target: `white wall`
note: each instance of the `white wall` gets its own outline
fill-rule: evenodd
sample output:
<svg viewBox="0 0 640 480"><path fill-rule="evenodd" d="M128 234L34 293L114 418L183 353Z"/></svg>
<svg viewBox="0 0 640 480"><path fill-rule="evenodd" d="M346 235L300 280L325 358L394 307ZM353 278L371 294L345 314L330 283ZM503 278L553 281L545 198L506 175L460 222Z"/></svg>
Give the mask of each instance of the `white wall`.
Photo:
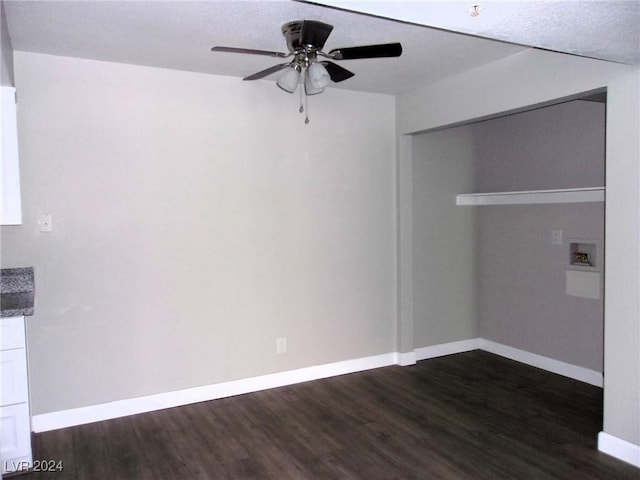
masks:
<svg viewBox="0 0 640 480"><path fill-rule="evenodd" d="M528 50L433 83L415 91L397 97L398 119L397 128L400 135L409 134L466 123L470 120L478 120L529 109L535 105L554 104L560 98L583 97L585 92L589 92L605 87L613 78L638 71L636 67L537 50Z"/></svg>
<svg viewBox="0 0 640 480"><path fill-rule="evenodd" d="M15 65L18 93L24 225L2 230L2 267L34 265L36 280L36 314L27 320L33 415L382 353L395 351L394 238L395 101L393 97L332 90L310 99L311 123L305 126L298 110L298 96L285 94L270 81L242 82L234 78L17 52ZM53 233L39 233L37 219L44 211L53 215ZM288 337L288 354L275 353L275 337Z"/></svg>
<svg viewBox="0 0 640 480"><path fill-rule="evenodd" d="M606 217L605 255L606 259L605 286L605 350L604 432L640 446L640 304L638 294L640 287L640 74L637 68L633 73L613 78L608 84L607 120Z"/></svg>
<svg viewBox="0 0 640 480"><path fill-rule="evenodd" d="M637 294L640 289L640 208L638 195L640 179L640 129L639 106L640 72L638 68L548 52L531 50L494 62L397 97L399 143L404 144L402 136L525 109L529 106L553 103L556 99L577 96L604 87L608 88L606 156L607 201L606 206L606 254L607 262L605 304L605 390L604 431L613 437L640 446L640 353L640 305ZM412 263L414 253L402 237L408 235L412 237L412 225L403 220L412 217L413 204L409 195L399 193L400 244L399 261L401 265ZM411 193L413 186L405 179L410 178L411 161L405 157L411 149L400 149L398 178L400 189ZM400 269L399 285L410 285L400 290L399 303L403 305L412 301L412 277ZM399 318L399 331L414 329L410 310L403 310Z"/></svg>

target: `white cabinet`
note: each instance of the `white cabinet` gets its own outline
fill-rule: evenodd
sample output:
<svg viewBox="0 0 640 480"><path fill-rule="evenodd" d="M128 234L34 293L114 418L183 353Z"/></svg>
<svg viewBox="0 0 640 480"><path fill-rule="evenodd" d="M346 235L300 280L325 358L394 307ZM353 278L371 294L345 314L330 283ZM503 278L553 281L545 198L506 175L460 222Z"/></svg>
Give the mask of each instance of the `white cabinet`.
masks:
<svg viewBox="0 0 640 480"><path fill-rule="evenodd" d="M0 87L1 92L0 99L0 127L1 135L0 139L2 156L0 160L1 167L0 172L1 188L0 211L0 225L16 225L22 223L18 148L15 87Z"/></svg>
<svg viewBox="0 0 640 480"><path fill-rule="evenodd" d="M3 474L31 468L32 461L30 417L24 317L7 317L0 319L0 376L1 380L0 401L0 429L1 435L0 448L1 470Z"/></svg>
<svg viewBox="0 0 640 480"><path fill-rule="evenodd" d="M28 390L25 348L21 348L2 351L0 351L0 367L2 374L1 381L0 404L2 406L28 402Z"/></svg>

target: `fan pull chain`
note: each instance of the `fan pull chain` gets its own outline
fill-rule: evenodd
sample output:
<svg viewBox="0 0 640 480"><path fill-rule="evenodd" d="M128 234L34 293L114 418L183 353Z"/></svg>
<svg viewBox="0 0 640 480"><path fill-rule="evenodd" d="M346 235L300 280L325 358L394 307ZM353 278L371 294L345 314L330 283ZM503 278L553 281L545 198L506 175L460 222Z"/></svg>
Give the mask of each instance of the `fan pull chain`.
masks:
<svg viewBox="0 0 640 480"><path fill-rule="evenodd" d="M309 124L310 120L309 121L308 108L308 97L309 96L305 95L305 124Z"/></svg>
<svg viewBox="0 0 640 480"><path fill-rule="evenodd" d="M304 87L306 78L306 76L309 73L305 70L301 79L300 90L299 88L300 94L300 104L299 111L301 114L308 111L308 95L307 97L306 91ZM309 122L308 112L307 112L305 116L305 124L308 124ZM304 100L302 99L304 95Z"/></svg>
<svg viewBox="0 0 640 480"><path fill-rule="evenodd" d="M299 113L303 113L304 112L303 101L303 88L300 88L300 102Z"/></svg>

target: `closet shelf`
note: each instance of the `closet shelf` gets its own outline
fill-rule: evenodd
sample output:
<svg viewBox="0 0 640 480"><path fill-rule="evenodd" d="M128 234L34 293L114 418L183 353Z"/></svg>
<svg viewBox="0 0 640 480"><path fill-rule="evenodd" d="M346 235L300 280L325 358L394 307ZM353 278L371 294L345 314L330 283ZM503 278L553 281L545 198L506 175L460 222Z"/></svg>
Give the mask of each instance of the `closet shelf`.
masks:
<svg viewBox="0 0 640 480"><path fill-rule="evenodd" d="M481 193L460 194L456 196L456 205L465 206L501 205L524 204L538 204L571 203L605 202L605 187L589 187L585 188L577 188L546 190L520 191Z"/></svg>

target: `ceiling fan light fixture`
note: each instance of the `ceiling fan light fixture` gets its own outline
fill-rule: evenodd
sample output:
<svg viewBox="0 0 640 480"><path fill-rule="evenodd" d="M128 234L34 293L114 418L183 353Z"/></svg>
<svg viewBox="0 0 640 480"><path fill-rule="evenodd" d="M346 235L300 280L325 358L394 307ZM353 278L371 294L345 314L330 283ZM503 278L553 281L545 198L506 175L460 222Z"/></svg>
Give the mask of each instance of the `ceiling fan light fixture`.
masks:
<svg viewBox="0 0 640 480"><path fill-rule="evenodd" d="M278 87L290 93L294 93L299 83L300 79L301 70L300 66L296 64L292 64L279 78L277 82Z"/></svg>
<svg viewBox="0 0 640 480"><path fill-rule="evenodd" d="M324 89L328 84L330 80L330 76L327 70L323 64L319 62L313 62L308 68L308 73L307 77L312 86L317 89Z"/></svg>
<svg viewBox="0 0 640 480"><path fill-rule="evenodd" d="M305 95L315 95L323 92L324 91L324 87L315 87L312 81L308 69L305 73L304 84Z"/></svg>

